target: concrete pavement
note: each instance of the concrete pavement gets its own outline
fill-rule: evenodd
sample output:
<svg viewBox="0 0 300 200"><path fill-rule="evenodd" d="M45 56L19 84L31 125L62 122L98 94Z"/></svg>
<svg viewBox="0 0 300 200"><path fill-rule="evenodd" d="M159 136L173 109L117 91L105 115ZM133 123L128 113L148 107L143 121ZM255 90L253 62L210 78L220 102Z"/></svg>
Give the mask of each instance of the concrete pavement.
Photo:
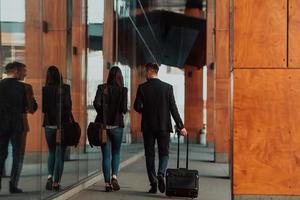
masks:
<svg viewBox="0 0 300 200"><path fill-rule="evenodd" d="M91 187L79 193L71 198L71 200L80 200L84 199L93 200L137 200L146 199L150 200L161 199L186 199L184 198L167 197L163 194L159 193L155 194L148 194L149 185L146 173L145 160L142 158L122 170L119 175L119 182L121 187L120 191L109 193L104 192L104 185L103 181L99 182ZM231 200L230 181L228 174L228 164L219 164L212 162L203 162L201 157L193 157L197 155L195 152L192 157L189 165L191 169L198 169L200 176L200 187L198 200ZM169 166L170 168L176 167L176 152L174 146L171 151ZM183 167L184 161L183 152L181 162Z"/></svg>

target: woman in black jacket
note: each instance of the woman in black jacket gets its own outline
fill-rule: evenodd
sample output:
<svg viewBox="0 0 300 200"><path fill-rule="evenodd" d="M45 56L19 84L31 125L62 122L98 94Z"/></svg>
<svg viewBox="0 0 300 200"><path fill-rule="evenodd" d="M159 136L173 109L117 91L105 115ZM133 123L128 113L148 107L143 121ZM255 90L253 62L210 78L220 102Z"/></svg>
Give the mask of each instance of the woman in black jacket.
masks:
<svg viewBox="0 0 300 200"><path fill-rule="evenodd" d="M97 116L95 121L105 124L107 129L108 141L105 145L101 146L102 154L102 166L105 182L105 191L110 192L113 190L119 190L120 188L117 179L119 169L120 157L120 151L123 133L124 123L123 115L127 112L127 93L128 91L124 84L122 73L119 67L115 66L110 69L107 81L107 84L99 85L94 102L94 106L97 112Z"/></svg>
<svg viewBox="0 0 300 200"><path fill-rule="evenodd" d="M63 171L64 165L64 157L66 149L66 146L61 144L61 125L66 122L69 122L71 117L71 109L72 105L70 91L70 85L64 84L62 78L57 67L55 66L49 66L47 73L46 83L42 90L42 110L44 114L44 120L43 125L45 129L45 133L49 151L48 156L48 177L46 185L46 190L59 190L60 186L59 185Z"/></svg>

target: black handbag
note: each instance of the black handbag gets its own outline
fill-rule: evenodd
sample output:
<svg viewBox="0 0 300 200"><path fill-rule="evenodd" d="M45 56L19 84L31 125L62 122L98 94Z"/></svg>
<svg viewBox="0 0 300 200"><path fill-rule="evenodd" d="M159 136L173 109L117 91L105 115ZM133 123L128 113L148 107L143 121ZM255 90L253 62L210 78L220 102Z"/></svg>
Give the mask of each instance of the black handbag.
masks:
<svg viewBox="0 0 300 200"><path fill-rule="evenodd" d="M167 169L166 174L166 195L169 196L185 197L196 198L198 197L199 185L199 175L198 170L189 170L188 167L189 137L187 134L187 143L186 164L186 168L179 168L179 141L180 135L179 131L175 126L175 129L178 135L178 140L177 161L177 169Z"/></svg>
<svg viewBox="0 0 300 200"><path fill-rule="evenodd" d="M79 143L81 135L81 129L78 123L76 122L75 121L72 112L70 115L70 122L64 123L62 125L62 129L61 133L62 133L61 137L61 141L62 145L69 146L74 146L76 147Z"/></svg>
<svg viewBox="0 0 300 200"><path fill-rule="evenodd" d="M107 142L107 136L106 129L104 128L102 123L92 122L90 122L88 127L87 132L88 139L91 146L91 147L96 146L101 146L106 144Z"/></svg>
<svg viewBox="0 0 300 200"><path fill-rule="evenodd" d="M102 111L102 115L103 123L95 122L90 122L88 126L87 133L89 143L91 147L96 146L101 146L106 144L107 143L107 139L106 120L105 110L106 108L106 104L104 95L106 95L108 94L108 90L107 85L104 85L103 93L101 99Z"/></svg>

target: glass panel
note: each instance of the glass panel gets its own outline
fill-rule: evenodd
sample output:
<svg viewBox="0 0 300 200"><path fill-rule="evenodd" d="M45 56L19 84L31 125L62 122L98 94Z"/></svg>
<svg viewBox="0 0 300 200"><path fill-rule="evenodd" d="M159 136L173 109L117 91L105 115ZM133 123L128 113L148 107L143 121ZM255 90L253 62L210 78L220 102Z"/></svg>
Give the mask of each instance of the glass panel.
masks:
<svg viewBox="0 0 300 200"><path fill-rule="evenodd" d="M41 187L40 183L41 169L41 120L41 100L40 96L41 90L40 86L42 81L39 77L42 73L42 64L40 59L35 55L31 53L30 35L33 29L25 29L26 26L30 27L27 20L31 18L27 11L28 8L25 4L25 0L1 0L0 5L0 24L1 22L0 35L0 63L1 67L0 72L0 79L3 78L0 82L3 86L0 92L1 103L0 107L1 112L0 115L6 117L0 121L0 131L0 141L0 164L5 160L4 169L2 173L2 188L0 194L0 198L4 197L14 199L20 198L15 193L19 192L21 188L24 192L23 198L30 199L39 199ZM16 67L18 64L11 65L13 69L5 70L4 66L15 61L25 63L26 67ZM36 48L41 48L41 40L40 33L36 33L35 42ZM41 9L35 11L35 18L40 19L42 15ZM12 89L17 87L18 82L22 82L26 89ZM25 108L26 113L22 114L22 109L16 105L26 105ZM12 84L9 88L4 85L9 82ZM9 150L6 160L5 159L5 151ZM13 100L9 94L14 93ZM5 112L5 106L10 107ZM20 94L22 98L15 98ZM3 91L7 94L3 96ZM21 95L25 92L26 96ZM18 117L21 113L22 118ZM11 173L11 171L13 176L9 177Z"/></svg>
<svg viewBox="0 0 300 200"><path fill-rule="evenodd" d="M97 90L97 86L101 83L103 83L104 77L104 64L102 46L103 31L104 13L104 0L88 0L88 35L87 64L87 72L86 76L88 90L86 92L87 97L86 101L87 117L87 124L95 120L97 114L93 106L94 98ZM97 172L101 169L99 161L100 159L100 149L96 147L91 148L86 139L86 148L88 163L88 173L89 175L93 174Z"/></svg>

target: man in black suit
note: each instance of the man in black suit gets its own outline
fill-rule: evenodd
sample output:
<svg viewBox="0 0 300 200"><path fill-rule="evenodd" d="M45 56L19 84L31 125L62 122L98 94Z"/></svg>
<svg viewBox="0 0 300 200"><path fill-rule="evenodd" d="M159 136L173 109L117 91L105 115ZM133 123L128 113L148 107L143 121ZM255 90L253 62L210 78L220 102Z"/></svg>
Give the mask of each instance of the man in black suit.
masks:
<svg viewBox="0 0 300 200"><path fill-rule="evenodd" d="M13 151L13 161L10 179L9 189L11 193L20 193L23 191L17 187L22 167L22 146L24 138L23 136L24 128L23 116L26 112L27 102L26 97L26 93L24 84L19 81L19 70L26 67L24 64L18 62L14 62L6 65L5 70L6 68L7 77L0 81L0 190L1 188L1 179L2 173L7 156L8 152L8 144L10 140L12 145Z"/></svg>
<svg viewBox="0 0 300 200"><path fill-rule="evenodd" d="M172 132L171 115L180 131L181 135L187 136L187 132L180 117L175 101L172 86L158 79L157 76L159 68L157 64L148 63L146 66L146 75L147 81L139 86L134 104L134 108L138 113L142 114L142 121L141 126L143 134L145 152L147 172L151 187L149 193L157 193L157 183L160 192L164 193L165 189L165 183L164 178L166 169L168 164L169 154L170 132ZM158 173L155 172L155 143L156 139L158 144L159 162Z"/></svg>

